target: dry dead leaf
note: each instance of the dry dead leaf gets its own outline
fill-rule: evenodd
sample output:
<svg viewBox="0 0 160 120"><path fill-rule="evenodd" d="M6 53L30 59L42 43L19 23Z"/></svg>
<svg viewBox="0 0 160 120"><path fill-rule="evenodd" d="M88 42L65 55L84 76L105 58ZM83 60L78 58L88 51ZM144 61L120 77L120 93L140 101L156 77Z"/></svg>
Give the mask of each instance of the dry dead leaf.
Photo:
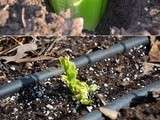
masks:
<svg viewBox="0 0 160 120"><path fill-rule="evenodd" d="M9 4L7 5L12 5L16 3L16 0L0 0L0 6L3 6Z"/></svg>
<svg viewBox="0 0 160 120"><path fill-rule="evenodd" d="M156 62L160 63L160 41L155 41L157 42L153 43L152 47L149 53L149 56L150 60L148 61L152 62Z"/></svg>
<svg viewBox="0 0 160 120"><path fill-rule="evenodd" d="M0 27L3 27L6 23L9 17L9 11L7 10L1 10L0 13Z"/></svg>
<svg viewBox="0 0 160 120"><path fill-rule="evenodd" d="M51 28L49 29L53 29L53 27L55 27L54 30L55 28L55 33L54 35L58 36L67 35L74 36L78 36L82 35L83 25L84 23L83 18L79 17L80 18L71 18L71 13L69 9L67 11L59 13L61 14L54 17L57 19L54 21L54 25L55 25L57 26L50 25Z"/></svg>
<svg viewBox="0 0 160 120"><path fill-rule="evenodd" d="M117 119L119 112L109 109L105 107L100 107L100 111L107 117L113 120Z"/></svg>
<svg viewBox="0 0 160 120"><path fill-rule="evenodd" d="M15 50L16 50L16 55L12 56L4 56L0 57L0 59L6 60L5 61L5 63L12 62L20 61L18 60L26 56L27 55L26 52L33 51L33 50L37 50L37 45L34 43L27 43L29 44L25 44L17 46L17 47L10 51L11 52Z"/></svg>
<svg viewBox="0 0 160 120"><path fill-rule="evenodd" d="M153 67L160 67L160 65L158 64L145 62L143 64L143 75L147 75L151 73L153 71Z"/></svg>
<svg viewBox="0 0 160 120"><path fill-rule="evenodd" d="M143 75L146 75L150 73L153 69L154 65L150 63L144 62L143 65Z"/></svg>

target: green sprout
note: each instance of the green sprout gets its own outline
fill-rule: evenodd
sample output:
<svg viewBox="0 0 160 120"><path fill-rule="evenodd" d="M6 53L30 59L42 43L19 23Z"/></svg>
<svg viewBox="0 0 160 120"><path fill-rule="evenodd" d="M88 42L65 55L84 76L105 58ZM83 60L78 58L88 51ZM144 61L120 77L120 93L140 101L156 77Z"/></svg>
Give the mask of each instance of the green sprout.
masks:
<svg viewBox="0 0 160 120"><path fill-rule="evenodd" d="M78 102L79 100L81 104L88 105L92 104L93 101L90 99L89 98L89 94L95 92L98 88L98 86L94 84L90 85L90 86L85 82L83 82L77 79L77 76L78 72L76 68L76 66L72 61L71 62L69 57L60 57L60 59L59 59L61 67L63 67L65 73L66 74L62 75L62 79L64 82L74 95L73 98L77 100Z"/></svg>

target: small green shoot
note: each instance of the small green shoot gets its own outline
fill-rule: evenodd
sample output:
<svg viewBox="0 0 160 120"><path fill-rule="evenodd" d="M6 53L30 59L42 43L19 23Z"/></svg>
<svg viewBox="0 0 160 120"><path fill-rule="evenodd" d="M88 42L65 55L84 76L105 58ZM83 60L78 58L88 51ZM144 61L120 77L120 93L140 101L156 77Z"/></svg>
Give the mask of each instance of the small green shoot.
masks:
<svg viewBox="0 0 160 120"><path fill-rule="evenodd" d="M66 74L62 75L62 78L64 82L74 95L74 97L72 97L78 101L80 101L80 103L84 105L88 105L92 104L93 101L90 99L89 98L89 94L95 92L98 88L98 86L94 84L90 85L90 86L85 82L83 82L77 79L77 76L78 72L76 66L73 62L71 62L69 57L60 57L60 59L59 59L61 67L63 67L65 73Z"/></svg>

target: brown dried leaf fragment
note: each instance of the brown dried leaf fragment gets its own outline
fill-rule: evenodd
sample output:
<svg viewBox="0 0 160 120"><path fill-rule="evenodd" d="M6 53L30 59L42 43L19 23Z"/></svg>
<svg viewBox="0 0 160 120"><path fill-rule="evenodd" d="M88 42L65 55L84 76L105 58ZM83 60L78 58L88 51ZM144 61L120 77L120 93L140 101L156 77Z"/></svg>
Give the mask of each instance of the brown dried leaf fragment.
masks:
<svg viewBox="0 0 160 120"><path fill-rule="evenodd" d="M152 70L153 72L153 69L154 65L150 63L144 62L143 65L143 75L148 75Z"/></svg>
<svg viewBox="0 0 160 120"><path fill-rule="evenodd" d="M16 0L0 0L0 6L3 6L9 4L7 5L12 5L16 3Z"/></svg>
<svg viewBox="0 0 160 120"><path fill-rule="evenodd" d="M17 55L11 56L4 56L0 57L0 59L6 60L5 61L6 63L11 62L16 62L20 60L22 58L26 56L27 56L26 52L33 51L33 50L37 50L37 45L34 43L27 43L29 44L25 44L15 47L17 48L13 48L15 49L11 51L17 50L15 51L17 51L16 54Z"/></svg>
<svg viewBox="0 0 160 120"><path fill-rule="evenodd" d="M9 13L8 10L1 10L0 13L0 27L3 27L6 23L9 17Z"/></svg>
<svg viewBox="0 0 160 120"><path fill-rule="evenodd" d="M100 110L104 115L112 120L118 119L117 118L119 114L119 112L109 109L105 107L100 107Z"/></svg>
<svg viewBox="0 0 160 120"><path fill-rule="evenodd" d="M153 43L152 47L149 53L149 56L150 60L148 61L152 62L156 62L160 63L160 41L155 41L157 42Z"/></svg>
<svg viewBox="0 0 160 120"><path fill-rule="evenodd" d="M143 75L147 75L153 72L154 71L153 68L156 67L160 67L160 64L151 63L145 62L143 64Z"/></svg>

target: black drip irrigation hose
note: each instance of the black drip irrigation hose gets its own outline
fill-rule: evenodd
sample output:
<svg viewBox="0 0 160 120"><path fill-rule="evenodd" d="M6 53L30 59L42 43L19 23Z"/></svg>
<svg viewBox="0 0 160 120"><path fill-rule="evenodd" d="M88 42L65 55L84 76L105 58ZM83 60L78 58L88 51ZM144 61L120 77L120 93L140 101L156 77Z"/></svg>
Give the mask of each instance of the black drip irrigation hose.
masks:
<svg viewBox="0 0 160 120"><path fill-rule="evenodd" d="M107 58L114 56L114 55L123 53L133 48L138 46L143 45L145 46L150 44L150 41L148 37L139 36L137 37L133 37L129 38L126 40L120 42L114 45L108 49L100 50L86 54L74 59L74 62L78 68L79 67L84 66L88 64L92 64L101 60ZM64 69L51 67L47 69L47 70L35 73L24 77L7 84L0 86L0 99L5 97L9 95L11 95L17 92L18 92L24 88L28 87L29 85L34 84L39 81L44 80L45 80L48 78L53 77L59 75L61 75L64 71L62 70Z"/></svg>
<svg viewBox="0 0 160 120"><path fill-rule="evenodd" d="M123 108L129 107L130 105L134 100L135 99L142 96L142 97L147 95L148 92L153 91L159 91L160 89L160 80L159 80L155 82L154 82L149 85L144 87L144 88L138 90L134 90L128 93L128 94L121 97L120 98L109 103L108 105L104 106L105 107L108 109L115 110L113 111L118 111ZM80 120L105 120L105 119L101 112L97 110L98 111L94 111L79 119Z"/></svg>

